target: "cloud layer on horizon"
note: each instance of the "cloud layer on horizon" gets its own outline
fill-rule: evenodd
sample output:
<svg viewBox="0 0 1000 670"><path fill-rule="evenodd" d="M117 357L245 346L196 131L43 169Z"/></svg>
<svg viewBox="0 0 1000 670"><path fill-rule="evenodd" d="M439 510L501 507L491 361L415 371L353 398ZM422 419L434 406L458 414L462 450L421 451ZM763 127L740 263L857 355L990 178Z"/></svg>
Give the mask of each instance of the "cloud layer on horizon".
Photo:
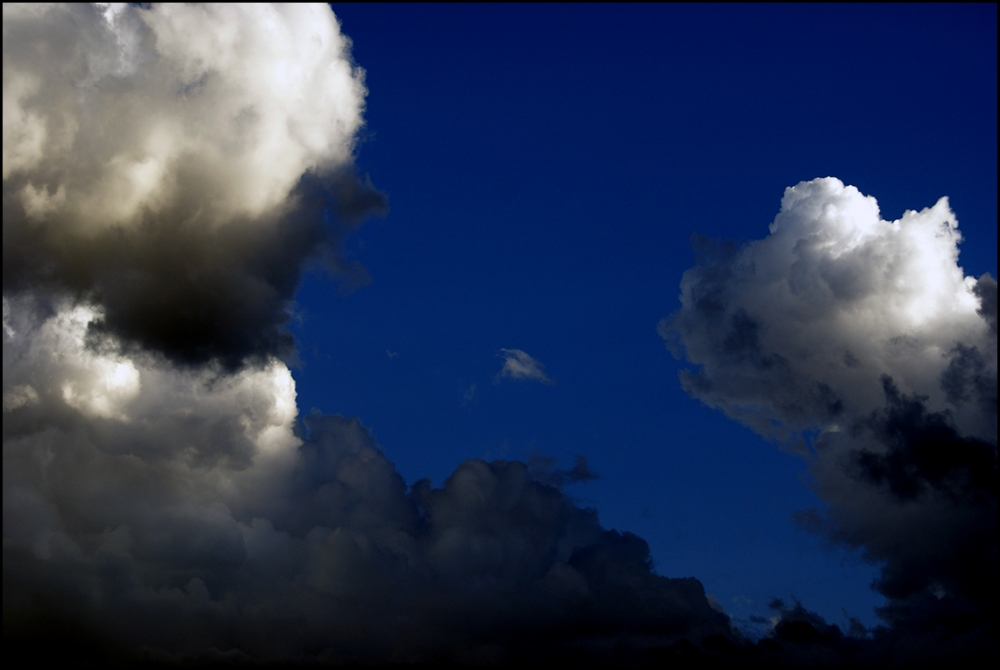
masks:
<svg viewBox="0 0 1000 670"><path fill-rule="evenodd" d="M536 463L465 461L438 489L424 479L408 487L357 419L315 413L298 420L293 379L283 362L224 375L209 367L193 370L89 348L85 336L92 310L77 306L39 320L37 309L5 302L4 390L18 398L4 414L4 620L12 629L54 619L71 621L104 639L174 654L194 654L212 648L266 658L316 657L376 661L448 660L478 662L579 642L598 651L629 640L640 648L714 636L732 637L728 616L713 608L696 578L669 579L653 573L647 543L634 535L602 529L594 511L580 508L553 483L594 478L582 460L568 474Z"/></svg>

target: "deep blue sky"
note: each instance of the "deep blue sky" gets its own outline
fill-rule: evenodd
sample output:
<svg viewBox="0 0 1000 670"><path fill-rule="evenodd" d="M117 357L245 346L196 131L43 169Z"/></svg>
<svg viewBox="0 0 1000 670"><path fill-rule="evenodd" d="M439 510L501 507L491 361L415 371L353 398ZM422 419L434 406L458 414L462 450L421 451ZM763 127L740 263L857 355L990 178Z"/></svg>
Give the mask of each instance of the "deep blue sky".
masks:
<svg viewBox="0 0 1000 670"><path fill-rule="evenodd" d="M876 570L796 528L791 512L821 504L806 485L804 462L687 396L679 387L676 362L656 332L657 321L677 309L680 275L694 263L690 234L743 241L765 237L786 186L831 175L878 199L885 219L949 196L965 237L960 262L968 275L997 274L997 25L996 6L675 6L445 6L333 5L359 65L367 71L368 103L357 164L389 198L389 215L369 222L349 238L347 254L367 267L372 283L346 296L327 277L309 275L297 295L299 407L359 416L409 483L426 476L438 484L466 457L526 459L536 451L569 467L582 454L601 479L569 487L571 495L598 510L604 526L634 532L649 541L660 574L697 577L736 619L766 613L770 597L795 598L842 626L844 610L871 625L879 598L867 588ZM500 348L519 348L544 363L554 385L494 380L502 364Z"/></svg>

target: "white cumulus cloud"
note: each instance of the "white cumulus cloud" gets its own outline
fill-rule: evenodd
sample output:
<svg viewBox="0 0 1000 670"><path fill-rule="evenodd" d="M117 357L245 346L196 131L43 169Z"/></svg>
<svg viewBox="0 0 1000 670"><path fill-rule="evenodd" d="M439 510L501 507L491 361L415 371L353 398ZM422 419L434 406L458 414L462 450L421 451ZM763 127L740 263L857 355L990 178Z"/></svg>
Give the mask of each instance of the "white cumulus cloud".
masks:
<svg viewBox="0 0 1000 670"><path fill-rule="evenodd" d="M500 349L500 353L504 358L504 363L497 376L497 380L504 378L519 380L533 380L548 384L555 383L544 371L544 364L532 357L524 351L519 349L505 349Z"/></svg>
<svg viewBox="0 0 1000 670"><path fill-rule="evenodd" d="M336 17L323 5L4 5L3 116L4 294L42 290L68 297L86 296L100 311L92 329L110 331L126 343L156 351L177 362L192 364L214 359L233 369L246 359L288 354L292 345L284 325L303 264L312 257L363 280L365 272L342 261L337 253L340 238L368 213L384 208L384 198L353 171L353 153L366 99L363 71L354 65Z"/></svg>
<svg viewBox="0 0 1000 670"><path fill-rule="evenodd" d="M902 392L928 395L931 408L952 410L962 430L984 437L996 430L977 402L949 402L962 390L942 387L942 375L963 356L960 346L974 347L983 361L982 375L996 370L996 350L991 343L990 322L982 317L980 292L993 280L966 277L957 262L961 234L946 197L922 211L908 211L897 221L882 220L876 200L830 177L787 188L769 235L738 250L713 249L704 263L685 272L681 285L681 309L658 325L662 335L697 368L681 376L687 392L769 436L812 428L833 428L848 418L866 414L884 403L880 377L889 374Z"/></svg>
<svg viewBox="0 0 1000 670"><path fill-rule="evenodd" d="M934 651L947 643L948 635L962 633L972 649L991 642L990 613L995 607L997 404L996 282L991 276L967 277L958 263L959 224L945 197L921 211L906 211L898 221L883 220L875 199L831 177L804 182L787 189L768 236L737 249L729 245L703 245L701 263L683 274L679 310L658 325L669 347L694 366L679 376L688 393L767 436L797 445L809 461L813 487L828 509L801 513L798 518L807 527L859 549L882 570L875 587L889 600L880 613L907 647ZM800 436L812 433L811 449L805 450Z"/></svg>

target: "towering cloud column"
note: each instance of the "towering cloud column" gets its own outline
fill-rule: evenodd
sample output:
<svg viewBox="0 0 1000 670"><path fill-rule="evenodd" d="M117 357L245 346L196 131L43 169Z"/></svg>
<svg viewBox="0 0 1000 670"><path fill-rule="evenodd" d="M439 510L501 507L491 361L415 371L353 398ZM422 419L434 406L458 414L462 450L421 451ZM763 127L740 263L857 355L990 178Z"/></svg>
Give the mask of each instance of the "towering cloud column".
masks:
<svg viewBox="0 0 1000 670"><path fill-rule="evenodd" d="M3 295L33 293L87 301L96 309L89 333L112 335L120 344L155 352L178 364L219 363L233 370L245 361L289 353L293 342L283 326L303 262L310 258L335 260L338 237L359 218L336 212L382 205L380 197L351 174L352 154L366 94L362 70L354 66L335 17L324 6L158 6L147 10L123 5L7 6L4 10L3 210L4 224Z"/></svg>
<svg viewBox="0 0 1000 670"><path fill-rule="evenodd" d="M582 463L570 473L544 472L551 486L538 481L523 463L467 461L438 489L425 480L408 487L357 419L311 414L299 422L294 380L281 358L292 351L287 308L305 263L314 260L348 272L337 250L340 237L385 199L352 172L352 154L365 96L362 72L351 63L347 40L327 6L4 6L3 150L3 589L5 649L22 642L33 653L65 651L75 661L136 653L315 658L374 661L492 660L586 643L589 652L730 635L728 618L711 606L697 579L668 579L653 573L647 543L632 535L603 530L594 511L579 508L555 485L592 476ZM511 349L520 362L511 376L548 381L537 362Z"/></svg>
<svg viewBox="0 0 1000 670"><path fill-rule="evenodd" d="M659 331L673 351L693 365L680 376L687 392L768 437L802 450L810 460L815 490L830 507L825 513L804 513L802 522L858 548L884 568L875 587L890 600L881 613L899 631L941 632L989 641L985 628L996 614L997 372L996 283L992 276L966 277L958 263L959 225L945 197L923 211L908 211L897 221L882 220L876 200L830 177L788 187L768 236L741 247L704 244L702 261L682 276L681 309L660 323Z"/></svg>

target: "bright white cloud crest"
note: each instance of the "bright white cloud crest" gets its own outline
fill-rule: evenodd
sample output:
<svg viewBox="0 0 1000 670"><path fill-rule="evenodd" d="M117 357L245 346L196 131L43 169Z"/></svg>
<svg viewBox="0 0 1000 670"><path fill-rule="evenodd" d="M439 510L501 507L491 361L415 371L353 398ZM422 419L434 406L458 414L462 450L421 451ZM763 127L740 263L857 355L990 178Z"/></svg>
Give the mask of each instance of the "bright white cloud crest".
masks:
<svg viewBox="0 0 1000 670"><path fill-rule="evenodd" d="M335 16L320 5L163 5L147 12L123 5L4 7L3 179L16 178L24 208L31 220L88 229L137 224L144 210L170 209L182 197L188 214L208 224L240 215L256 217L282 204L305 171L349 164L365 96L362 71L352 66ZM54 58L37 59L32 49L19 49L19 41L38 37L40 28L71 23L78 29L67 42L65 32L53 33L45 46ZM65 87L66 76L76 81Z"/></svg>
<svg viewBox="0 0 1000 670"><path fill-rule="evenodd" d="M876 200L831 177L787 188L769 236L686 272L681 285L681 311L660 323L660 332L671 342L681 345L688 361L702 367L681 377L687 391L769 436L809 428L834 428L847 417L859 417L884 404L880 376L890 375L903 393L928 394L933 408L944 409L947 395L939 382L954 357L957 344L974 345L996 370L995 345L989 344L990 326L980 315L976 279L965 276L957 263L960 233L946 197L921 212L908 211L897 221L882 220ZM965 432L988 437L991 427L975 404L951 406Z"/></svg>
<svg viewBox="0 0 1000 670"><path fill-rule="evenodd" d="M311 259L360 281L365 273L342 260L338 250L344 235L372 212L383 210L386 199L354 171L353 154L366 94L363 71L354 65L335 15L324 5L248 5L4 5L4 99L3 122L4 293L45 291L59 299L85 299L99 311L90 329L107 331L127 343L188 365L220 360L228 368L289 354L294 343L284 326L302 268Z"/></svg>

